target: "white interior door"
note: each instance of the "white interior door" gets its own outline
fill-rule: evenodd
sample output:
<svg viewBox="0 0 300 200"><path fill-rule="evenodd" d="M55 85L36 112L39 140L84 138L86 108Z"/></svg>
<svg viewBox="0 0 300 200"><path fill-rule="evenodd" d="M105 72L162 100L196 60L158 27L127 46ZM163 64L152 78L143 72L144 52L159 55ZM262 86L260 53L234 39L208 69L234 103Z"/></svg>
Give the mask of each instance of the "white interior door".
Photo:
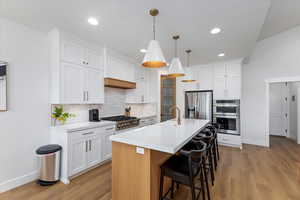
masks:
<svg viewBox="0 0 300 200"><path fill-rule="evenodd" d="M286 88L285 83L274 83L270 84L270 135L283 136L287 136L286 133L287 126L286 121L286 113L287 115L286 105L285 86Z"/></svg>

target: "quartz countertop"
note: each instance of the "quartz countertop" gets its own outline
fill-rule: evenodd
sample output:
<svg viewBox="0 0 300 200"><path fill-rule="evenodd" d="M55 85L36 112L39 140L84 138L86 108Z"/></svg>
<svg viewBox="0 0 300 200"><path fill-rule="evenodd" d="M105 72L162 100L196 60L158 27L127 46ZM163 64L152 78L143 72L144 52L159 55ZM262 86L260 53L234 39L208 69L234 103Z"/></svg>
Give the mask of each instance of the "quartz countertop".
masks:
<svg viewBox="0 0 300 200"><path fill-rule="evenodd" d="M117 124L116 123L111 121L103 121L105 120L98 122L82 122L70 124L65 125L53 126L50 128L53 129L63 130L67 132L71 132L83 130L87 129L103 127L113 125Z"/></svg>
<svg viewBox="0 0 300 200"><path fill-rule="evenodd" d="M111 141L116 142L123 143L136 146L167 153L174 154L177 152L187 143L202 129L209 123L209 120L189 119L182 119L182 124L177 126L177 121L173 120L168 121L136 129L123 132L119 134L111 136L110 139Z"/></svg>

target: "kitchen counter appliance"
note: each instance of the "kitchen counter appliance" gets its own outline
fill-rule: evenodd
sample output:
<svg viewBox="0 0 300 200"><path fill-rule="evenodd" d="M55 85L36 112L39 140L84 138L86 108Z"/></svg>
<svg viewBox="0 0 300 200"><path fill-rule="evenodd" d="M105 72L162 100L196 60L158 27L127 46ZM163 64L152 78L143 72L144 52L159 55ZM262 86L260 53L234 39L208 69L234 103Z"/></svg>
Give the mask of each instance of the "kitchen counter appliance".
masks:
<svg viewBox="0 0 300 200"><path fill-rule="evenodd" d="M120 130L127 129L134 127L138 127L140 119L139 119L135 117L130 117L122 115L118 116L106 117L100 119L102 120L108 121L112 121L116 122L116 130Z"/></svg>

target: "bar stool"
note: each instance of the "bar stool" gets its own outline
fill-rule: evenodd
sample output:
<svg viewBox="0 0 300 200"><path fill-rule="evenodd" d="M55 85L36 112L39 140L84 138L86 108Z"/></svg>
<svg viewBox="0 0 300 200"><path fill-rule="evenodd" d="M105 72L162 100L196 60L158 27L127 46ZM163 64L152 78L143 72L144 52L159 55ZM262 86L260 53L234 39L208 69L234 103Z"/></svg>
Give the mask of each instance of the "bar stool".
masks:
<svg viewBox="0 0 300 200"><path fill-rule="evenodd" d="M220 125L216 123L213 123L209 125L208 124L207 128L214 132L215 136L215 147L214 147L216 152L215 154L218 160L220 160L219 148L217 135L219 131L220 127Z"/></svg>
<svg viewBox="0 0 300 200"><path fill-rule="evenodd" d="M207 130L202 130L198 135L194 137L192 141L194 142L198 142L201 141L205 142L207 146L206 147L205 162L204 160L206 172L209 171L211 176L212 185L214 185L214 182L215 178L214 173L215 165L213 157L213 149L214 139L214 135L210 130L206 129Z"/></svg>
<svg viewBox="0 0 300 200"><path fill-rule="evenodd" d="M204 184L203 175L203 158L205 150L207 145L203 141L191 142L186 145L184 149L180 151L180 155L173 156L169 159L161 166L160 187L159 196L159 200L164 200L171 190L171 198L174 194L174 183L178 184L182 184L190 187L191 190L192 200L197 200L202 192L203 199L205 200ZM164 177L170 177L172 180L172 185L169 191L163 196ZM196 187L194 180L199 174L200 177L201 188ZM196 196L196 190L199 190L199 192Z"/></svg>

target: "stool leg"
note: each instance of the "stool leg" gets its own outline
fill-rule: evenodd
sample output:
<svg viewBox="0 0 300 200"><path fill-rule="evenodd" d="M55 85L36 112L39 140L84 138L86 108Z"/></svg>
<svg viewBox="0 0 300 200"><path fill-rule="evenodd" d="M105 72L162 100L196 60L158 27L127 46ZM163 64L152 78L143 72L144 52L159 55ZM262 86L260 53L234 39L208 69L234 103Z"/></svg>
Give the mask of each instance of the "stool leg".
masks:
<svg viewBox="0 0 300 200"><path fill-rule="evenodd" d="M211 150L209 150L209 166L211 175L212 185L214 185L214 175L213 162L211 152Z"/></svg>
<svg viewBox="0 0 300 200"><path fill-rule="evenodd" d="M175 198L174 197L174 181L172 179L171 190L171 199Z"/></svg>
<svg viewBox="0 0 300 200"><path fill-rule="evenodd" d="M218 141L217 139L216 141L216 146L217 150L218 160L220 160L219 148Z"/></svg>
<svg viewBox="0 0 300 200"><path fill-rule="evenodd" d="M218 166L217 162L217 158L216 145L216 144L214 140L213 149L213 154L215 167L215 171L217 171L217 166Z"/></svg>
<svg viewBox="0 0 300 200"><path fill-rule="evenodd" d="M159 200L162 200L163 194L164 179L164 175L163 170L161 170L160 181L160 185L159 196Z"/></svg>
<svg viewBox="0 0 300 200"><path fill-rule="evenodd" d="M204 185L203 170L203 164L200 170L200 179L201 185L202 199L205 200L205 192Z"/></svg>
<svg viewBox="0 0 300 200"><path fill-rule="evenodd" d="M205 162L203 166L204 170L204 177L206 185L207 194L208 200L210 200L210 196L209 185L208 180L207 173L205 169Z"/></svg>

